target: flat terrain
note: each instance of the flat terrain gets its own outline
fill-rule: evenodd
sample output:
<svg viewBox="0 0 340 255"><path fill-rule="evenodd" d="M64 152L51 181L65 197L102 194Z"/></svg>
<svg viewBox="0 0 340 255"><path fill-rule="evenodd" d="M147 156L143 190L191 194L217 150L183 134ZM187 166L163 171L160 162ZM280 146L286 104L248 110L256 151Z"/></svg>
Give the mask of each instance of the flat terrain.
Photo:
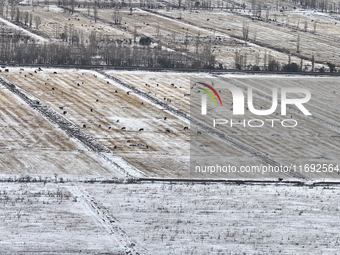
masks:
<svg viewBox="0 0 340 255"><path fill-rule="evenodd" d="M319 250L324 254L335 254L339 249L339 242L338 238L339 226L337 218L339 207L339 187L315 187L311 190L307 187L267 186L239 186L215 184L206 185L192 184L133 184L127 185L79 184L14 184L2 183L0 187L1 219L2 217L0 247L3 254L33 254L38 251L42 254L54 253L63 254L125 254L129 251L133 254L219 254L240 254L245 252L251 254L279 253L318 254Z"/></svg>
<svg viewBox="0 0 340 255"><path fill-rule="evenodd" d="M0 186L1 191L0 196L1 209L0 214L1 221L0 228L2 234L0 241L0 250L2 254L92 254L107 253L124 254L124 249L115 237L105 230L105 229L84 204L78 201L77 197L66 188L48 184L47 185L41 184L36 185L26 184L21 184L17 185L2 183Z"/></svg>
<svg viewBox="0 0 340 255"><path fill-rule="evenodd" d="M299 126L298 130L281 127L274 128L269 125L256 129L220 126L216 130L227 137L221 142L218 136L203 134L201 144L191 147L191 152L202 156L202 160L213 152L220 152L224 157L224 163L236 165L261 165L269 158L281 164L292 165L317 164L338 164L338 141L340 128L336 120L338 114L337 103L339 96L337 89L337 78L321 78L294 76L273 76L221 75L217 77L209 74L191 74L179 73L127 71L106 71L110 76L105 76L99 72L82 70L62 70L46 69L36 72L32 69L20 70L12 67L4 77L51 107L66 118L147 176L154 177L189 177L190 134L203 131L196 124L190 126L189 120L174 112L170 112L156 102L162 102L165 106L174 107L185 113L200 109L200 95L193 85L193 80L208 80L214 77L216 81L231 83L239 87L246 93L248 86L252 86L257 91L254 95L254 108L269 109L272 103L271 92L272 87L305 87L311 91L313 98L307 107L314 115L307 117L294 107L289 107L286 116L281 116L279 109L267 118L282 121L286 119L296 120ZM286 174L274 173L268 174L230 173L226 175L218 175L209 177L238 178L292 178ZM197 120L210 126L213 118L222 118L220 109L209 105L209 118L199 115L193 115ZM225 106L222 112L224 118L233 118L230 94L225 91L219 93ZM316 173L309 172L302 175L308 179L339 178L338 172ZM154 100L152 101L140 94L136 93L134 88L146 94ZM243 119L252 119L253 115L247 111ZM123 86L120 82L127 83L130 87Z"/></svg>
<svg viewBox="0 0 340 255"><path fill-rule="evenodd" d="M337 1L268 1L244 0L227 1L95 1L24 1L20 3L6 1L0 4L0 230L0 254L12 255L55 254L113 254L117 255L168 254L339 254L340 171L339 75L319 76L316 72L338 72L340 65L340 7ZM245 115L232 115L237 103L228 89L217 88L223 107L208 97L207 115L201 115L201 104L204 92L199 81L215 86L221 83L233 85L245 95ZM281 114L281 89L288 87L306 88L312 93L312 99L303 105L313 114L307 117L295 106L289 106L285 115ZM189 172L194 168L211 164L257 167L282 165L294 169L290 172L239 171L223 173ZM246 100L250 95L249 88L253 89L253 107L258 110L271 109L273 88L278 89L278 108L268 116L251 114ZM236 126L225 125L211 126L215 119L233 120ZM263 127L249 127L249 119L254 125L268 119L275 119L275 128L267 122ZM146 68L153 71L117 71L115 67ZM313 72L314 75L286 74L286 71ZM280 126L285 121L298 123L296 128ZM235 73L235 70L266 71L257 73ZM64 69L44 67L53 65L67 65ZM304 93L295 93L287 98L300 96ZM314 171L319 163L323 171ZM226 73L212 71L227 69Z"/></svg>
<svg viewBox="0 0 340 255"><path fill-rule="evenodd" d="M12 94L2 86L0 88L0 95L1 109L0 113L1 125L0 160L1 176L15 176L54 177L54 175L61 175L65 178L92 177L120 177L121 175L116 171L106 162L95 154L89 151L77 141L70 138L62 131L50 123L35 111L31 109L21 100Z"/></svg>
<svg viewBox="0 0 340 255"><path fill-rule="evenodd" d="M266 76L248 76L226 75L219 77L223 82L232 84L240 88L246 93L248 87L254 88L254 107L259 110L264 109L270 109L272 105L272 88L278 88L280 99L280 87L292 87L305 88L311 91L312 99L306 105L307 109L312 113L312 116L306 116L294 106L288 108L286 115L281 115L280 105L274 113L267 116L256 116L249 111L246 111L244 116L233 116L233 103L230 93L222 89L219 94L225 106L222 110L212 105L208 109L209 113L207 117L191 113L196 117L211 124L215 118L232 119L237 122L246 121L253 119L257 121L269 119L275 119L277 124L274 128L270 125L265 125L260 128L245 128L239 125L232 127L229 125L219 125L218 129L241 142L250 146L263 153L268 155L282 163L289 165L313 164L332 163L339 164L339 158L340 152L338 146L340 128L337 121L337 117L339 113L336 105L340 97L338 90L339 85L336 78L311 78L294 76L288 77ZM192 89L191 96L195 98L191 100L191 109L200 109L200 91L196 89ZM324 174L308 173L308 177L317 178L327 177L334 178L340 178L337 172ZM281 126L280 122L288 119L288 121L296 121L298 128L285 128ZM214 79L215 84L219 79ZM216 151L211 146L210 150Z"/></svg>
<svg viewBox="0 0 340 255"><path fill-rule="evenodd" d="M86 71L65 71L56 73L46 70L30 76L28 72L10 72L6 78L23 89L45 102L79 127L83 129L103 144L140 170L151 176L188 176L189 140L188 131L182 129L189 124L175 118L169 114L126 91L113 82L105 79L99 73Z"/></svg>

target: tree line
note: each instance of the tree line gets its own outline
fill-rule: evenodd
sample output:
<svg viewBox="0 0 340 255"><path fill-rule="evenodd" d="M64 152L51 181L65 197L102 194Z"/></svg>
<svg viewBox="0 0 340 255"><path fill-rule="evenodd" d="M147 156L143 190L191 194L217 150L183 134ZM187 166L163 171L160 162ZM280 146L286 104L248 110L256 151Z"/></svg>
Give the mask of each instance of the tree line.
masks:
<svg viewBox="0 0 340 255"><path fill-rule="evenodd" d="M34 42L29 42L26 37L19 34L14 34L10 37L2 37L0 43L0 63L27 64L39 64L62 65L104 65L122 67L146 67L169 68L214 68L214 58L208 60L201 54L195 57L189 55L184 53L162 50L156 47L136 45L132 46L125 46L118 42L104 43L100 44L100 47L94 42L87 45L72 45L64 43L40 44Z"/></svg>

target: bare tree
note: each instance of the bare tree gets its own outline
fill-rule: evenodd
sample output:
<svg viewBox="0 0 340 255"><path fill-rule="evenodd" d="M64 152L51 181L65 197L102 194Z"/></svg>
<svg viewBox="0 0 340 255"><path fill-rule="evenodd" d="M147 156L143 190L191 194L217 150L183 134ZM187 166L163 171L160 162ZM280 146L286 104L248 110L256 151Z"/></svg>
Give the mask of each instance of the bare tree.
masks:
<svg viewBox="0 0 340 255"><path fill-rule="evenodd" d="M11 7L10 17L11 15L11 20L15 20L14 19L16 12L15 7L13 4Z"/></svg>
<svg viewBox="0 0 340 255"><path fill-rule="evenodd" d="M20 18L21 14L20 16L20 11L18 7L17 6L16 15L16 22L20 22Z"/></svg>
<svg viewBox="0 0 340 255"><path fill-rule="evenodd" d="M49 12L49 0L45 0L45 4L47 8L47 12Z"/></svg>
<svg viewBox="0 0 340 255"><path fill-rule="evenodd" d="M95 1L94 6L94 14L95 22L97 22L98 17L97 2L98 1Z"/></svg>
<svg viewBox="0 0 340 255"><path fill-rule="evenodd" d="M35 16L34 20L37 31L41 23L41 19L40 16Z"/></svg>
<svg viewBox="0 0 340 255"><path fill-rule="evenodd" d="M29 20L29 13L27 12L25 12L24 17L24 24L27 25Z"/></svg>
<svg viewBox="0 0 340 255"><path fill-rule="evenodd" d="M113 16L112 17L114 21L115 24L119 24L120 26L122 19L122 14L120 14L120 12L117 8L114 12Z"/></svg>
<svg viewBox="0 0 340 255"><path fill-rule="evenodd" d="M137 28L135 24L133 36L134 43L136 43L137 32Z"/></svg>
<svg viewBox="0 0 340 255"><path fill-rule="evenodd" d="M243 31L243 40L247 41L248 40L249 32L249 24L246 20L244 23L243 21L242 33Z"/></svg>
<svg viewBox="0 0 340 255"><path fill-rule="evenodd" d="M0 16L3 16L4 8L4 3L5 2L1 1L0 6Z"/></svg>
<svg viewBox="0 0 340 255"><path fill-rule="evenodd" d="M32 18L32 13L29 13L29 25L30 29L32 26L32 22L33 16Z"/></svg>

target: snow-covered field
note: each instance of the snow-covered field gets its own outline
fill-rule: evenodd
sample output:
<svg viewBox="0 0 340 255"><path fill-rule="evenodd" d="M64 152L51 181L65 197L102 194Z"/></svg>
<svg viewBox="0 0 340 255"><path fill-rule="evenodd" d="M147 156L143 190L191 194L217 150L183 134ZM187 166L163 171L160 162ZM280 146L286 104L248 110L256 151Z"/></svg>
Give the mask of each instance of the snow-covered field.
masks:
<svg viewBox="0 0 340 255"><path fill-rule="evenodd" d="M261 21L253 18L254 14L247 10L228 12L218 9L211 10L153 9L152 12L138 8L133 8L132 14L127 7L119 10L122 20L120 25L113 25L113 9L98 9L98 16L100 20L94 22L94 10L79 5L73 15L54 5L50 5L49 10L45 5L37 6L32 13L33 18L37 16L41 17L41 22L38 31L46 37L60 42L67 37L70 43L74 35L80 40L76 42L87 46L93 38L101 38L100 41L116 41L128 47L133 44L135 30L137 34L136 39L137 43L142 35L152 38L153 42L152 47L156 47L159 40L164 50L169 49L197 54L197 51L203 54L204 50L204 45L208 45L218 64L230 69L235 68L236 53L243 58L242 69L252 66L266 66L270 59L276 59L282 66L290 61L300 64L302 59L303 68L310 71L312 67L311 61L314 55L316 63L315 68L327 67L327 62L339 65L338 57L340 53L339 48L340 41L337 27L339 26L337 14L333 14L309 11L295 11L291 9L281 12L270 10L268 14L270 21L266 20L265 10L262 11ZM47 40L28 31L23 31L33 37L43 42ZM18 6L19 10L23 13L31 10L31 6ZM244 39L244 26L248 27L248 43ZM7 21L9 26L18 27Z"/></svg>
<svg viewBox="0 0 340 255"><path fill-rule="evenodd" d="M40 7L36 7L33 14L41 17L41 24L39 27L39 31L47 37L56 39L60 39L60 35L63 33L71 38L74 34L78 34L79 38L82 42L81 43L88 44L91 32L95 32L97 37L103 36L104 37L108 36L112 40L127 40L133 37L127 33L123 31L107 25L101 23L97 23L93 20L89 19L78 14L71 15L66 13L64 13L63 9L56 6L52 6L55 8L51 8L48 12L45 8ZM23 6L19 9L24 11L28 7Z"/></svg>
<svg viewBox="0 0 340 255"><path fill-rule="evenodd" d="M4 77L46 103L58 112L91 135L107 147L140 170L151 176L171 177L188 175L189 139L188 130L182 129L189 124L174 117L153 105L142 100L112 81L105 79L100 73L81 70L65 70L56 74L51 70L43 71L29 75L33 70L25 69L25 71L11 71Z"/></svg>
<svg viewBox="0 0 340 255"><path fill-rule="evenodd" d="M45 118L35 111L29 108L21 99L14 95L7 89L1 85L0 88L0 117L1 121L0 128L0 160L1 176L15 176L48 177L61 176L65 178L82 178L86 176L87 178L103 177L110 178L123 176L116 171L106 162L97 155L91 152L76 140L71 138L57 127L48 122Z"/></svg>
<svg viewBox="0 0 340 255"><path fill-rule="evenodd" d="M191 109L200 109L200 100L194 100L193 96L199 96L195 90L190 90L190 79L208 79L216 76L209 74L200 74L130 71L107 71L111 76L105 76L99 72L82 70L45 69L34 74L34 68L21 71L17 68L10 68L9 72L4 74L5 78L48 105L147 176L158 177L189 177L189 135L203 130L195 124L189 127L189 119L175 112L169 111L162 107L167 106L182 110L183 114L189 113ZM317 164L338 164L339 151L338 142L340 129L337 120L338 113L337 104L339 97L336 77L269 76L239 75L221 75L214 79L235 84L245 92L250 85L256 89L255 100L255 108L269 109L271 105L271 87L305 87L312 91L313 98L307 108L312 112L312 116L307 117L294 108L288 108L288 117L279 115L279 110L267 117L283 121L288 118L298 122L300 126L295 130L267 125L258 129L244 129L219 126L217 130L226 137L222 142L218 136L204 134L205 141L191 147L191 151L202 155L202 159L212 151L222 152L225 162L236 165L259 165L273 160L280 164L292 165ZM278 173L265 174L231 173L209 177L238 178L282 178L287 179L287 175ZM304 177L321 180L331 178L340 178L337 171L324 173L308 172L302 171ZM210 120L222 117L219 109L209 108L209 118L199 115L194 118L211 126ZM151 97L153 101L118 83L117 78ZM228 93L219 93L225 105L233 104ZM223 110L223 118L232 118L232 108ZM252 119L253 115L247 111L244 119ZM156 100L165 104L159 106Z"/></svg>
<svg viewBox="0 0 340 255"><path fill-rule="evenodd" d="M27 30L20 27L5 19L0 17L0 22L4 24L2 25L5 26L9 28L13 29L17 31L19 31L24 34L27 35L36 41L36 43L40 44L43 43L47 43L48 41L48 40L42 37Z"/></svg>
<svg viewBox="0 0 340 255"><path fill-rule="evenodd" d="M269 173L230 172L211 175L189 172L194 163L206 164L211 157L227 164L257 166L267 163L302 166L314 164L340 164L339 85L338 76L318 76L197 73L66 69L1 66L0 78L0 254L63 254L233 254L340 254L339 232L339 171L305 171L298 173L273 172ZM25 1L9 11L8 4L2 13L7 19L0 18L3 37L9 29L19 31L38 43L75 44L105 47L114 41L122 47L134 47L142 36L149 36L153 41L150 47L158 47L159 41L164 51L180 51L195 58L205 58L212 53L216 59L215 67L234 68L237 56L242 57L242 68L251 65L265 66L273 58L283 64L294 62L310 70L312 55L317 62L314 68L327 67L327 61L339 65L340 48L339 19L338 14L293 10L297 3L271 0L261 4L254 0L224 2L217 0L211 2L214 7L226 4L236 7L267 4L269 20L258 20L247 10L235 9L233 13L217 8L211 10L166 8L165 5L177 5L181 1L173 0L165 2L147 1L148 5L161 6L165 8L142 9L143 1L133 0L119 10L122 20L121 25L113 25L114 8L97 8L99 21L94 21L94 8L85 6L83 1L76 1L74 14L52 3ZM256 121L267 118L282 121L286 119L299 123L297 129L265 126L258 129L221 126L211 129L211 120L236 118L232 113L234 106L229 92L219 90L224 109L215 107L209 98L207 116L201 116L201 92L195 86L194 81L217 82L231 83L248 96L248 87L254 88L254 108L269 109L272 103L271 88L302 87L311 91L313 97L306 106L313 116L305 116L295 107L288 107L288 114L281 117L279 109L267 117L256 116ZM22 29L8 20L19 20L19 10L22 18L30 12L32 20L42 18L36 35L34 21L31 29ZM237 181L220 182L195 179L208 178L215 179L228 179ZM254 118L247 108L244 116L235 121ZM284 11L274 10L275 4L289 8ZM249 24L248 42L242 39ZM16 46L14 40L7 49L14 50ZM332 0L326 3L336 7L336 2ZM105 0L107 7L114 1ZM266 11L262 8L262 19Z"/></svg>
<svg viewBox="0 0 340 255"><path fill-rule="evenodd" d="M258 65L264 66L265 57L268 61L269 55L273 57L281 63L287 63L289 55L273 49L269 49L250 43L246 46L242 40L236 40L232 38L235 35L240 36L242 33L242 22L229 20L230 15L222 12L217 12L211 15L211 12L200 12L200 19L197 19L197 13L188 11L183 12L174 10L168 12L160 10L159 12L171 16L176 19L172 19L137 9L131 14L127 11L121 11L123 26L133 31L136 26L136 32L161 41L167 47L185 50L185 41L187 40L188 44L187 48L189 52L195 53L197 39L199 42L199 50L202 51L201 47L205 44L211 44L212 52L216 57L216 61L223 64L225 68L234 68L236 51L240 54L247 55L247 64ZM111 11L101 8L98 12L101 18L108 22L112 22ZM264 39L268 44L276 44L277 36ZM292 56L290 60L300 64L300 59L296 57ZM252 33L256 30L250 30L250 34L249 38L252 39ZM305 61L303 65L310 65L310 61ZM86 9L79 9L80 12L86 13ZM181 14L183 15L181 20L176 20ZM208 19L210 18L211 22L203 23ZM184 22L189 21L194 24L192 25ZM242 18L235 15L236 20ZM230 32L226 29L233 27ZM229 27L226 27L226 19ZM209 28L202 28L204 26ZM257 38L260 39L262 35Z"/></svg>
<svg viewBox="0 0 340 255"><path fill-rule="evenodd" d="M273 48L266 52L271 55L280 62L284 63L288 63L288 54L283 54L286 56L283 60L281 54L274 49L283 49L295 54L305 56L311 59L312 55L315 55L315 60L320 61L338 63L339 47L339 41L330 40L326 37L321 37L310 33L302 32L283 26L279 26L275 23L270 23L249 19L249 17L242 16L226 12L214 12L214 16L210 11L200 11L198 13L187 11L182 13L182 20L191 22L204 27L213 28L218 32L220 31L228 35L235 35L239 37L243 37L243 27L245 22L249 24L249 39L254 40L262 44L270 45ZM328 19L328 29L324 29L324 25L322 23L316 26L317 28L316 32L326 35L330 35L333 30L336 36L337 30L337 21L324 17L323 22ZM302 16L299 26L300 29L304 29L304 19L302 14L297 17L292 16L289 22L290 25L298 25L299 16ZM164 10L164 14L176 18L180 15L175 11L165 12ZM313 24L310 20L307 25L308 31L313 30ZM279 17L278 21L285 24L286 19L282 22L282 17L290 17L288 13L286 16ZM251 51L257 51L258 47L251 47ZM299 63L298 59L292 59L293 62ZM217 57L224 52L218 52ZM297 49L299 39L299 53ZM262 52L261 55L261 62L263 61ZM199 14L200 20L196 19ZM319 18L315 16L315 21Z"/></svg>
<svg viewBox="0 0 340 255"><path fill-rule="evenodd" d="M339 250L339 187L334 187L256 186L212 184L207 185L197 184L149 184L145 183L137 184L64 184L0 183L1 228L0 249L2 254L89 254L276 254L336 254Z"/></svg>
<svg viewBox="0 0 340 255"><path fill-rule="evenodd" d="M0 241L0 253L3 254L109 254L123 254L124 249L116 237L106 230L94 214L90 212L85 204L78 200L75 194L71 193L69 188L51 184L18 184L0 183L0 202L1 206L0 215L1 220L0 227L1 234Z"/></svg>

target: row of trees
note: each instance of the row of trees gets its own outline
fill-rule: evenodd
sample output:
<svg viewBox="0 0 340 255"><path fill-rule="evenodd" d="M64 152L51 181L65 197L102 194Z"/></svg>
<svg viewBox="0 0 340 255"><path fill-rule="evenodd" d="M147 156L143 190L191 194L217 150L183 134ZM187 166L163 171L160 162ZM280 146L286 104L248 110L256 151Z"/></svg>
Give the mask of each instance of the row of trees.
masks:
<svg viewBox="0 0 340 255"><path fill-rule="evenodd" d="M33 21L35 26L37 30L41 23L41 18L36 15L33 19L33 15L32 12L26 11L20 11L20 9L19 8L14 6L14 5L11 6L0 4L0 16L3 17L9 18L17 23L21 23L27 27L32 28L33 26Z"/></svg>
<svg viewBox="0 0 340 255"><path fill-rule="evenodd" d="M303 62L302 58L299 64L290 61L290 56L287 64L282 64L278 61L271 55L264 54L263 63L264 64L260 65L260 59L259 54L256 55L256 59L255 64L251 64L247 63L247 53L241 54L238 50L235 54L235 68L239 70L267 71L272 72L281 72L279 71L288 72L303 72L308 70L307 66L303 66ZM322 73L326 72L326 68L323 66L319 68L315 68L314 55L312 58L312 62L310 67L310 71L318 71ZM327 64L329 72L333 73L337 71L336 66L329 62Z"/></svg>
<svg viewBox="0 0 340 255"><path fill-rule="evenodd" d="M127 46L117 42L102 43L99 48L95 41L86 46L85 45L55 44L42 44L28 43L26 38L19 35L2 38L0 42L0 63L30 64L72 65L105 65L121 67L148 67L171 68L213 68L215 60L214 58L207 59L204 54L200 54L195 57L182 53L162 50L156 47L133 45L135 46Z"/></svg>

